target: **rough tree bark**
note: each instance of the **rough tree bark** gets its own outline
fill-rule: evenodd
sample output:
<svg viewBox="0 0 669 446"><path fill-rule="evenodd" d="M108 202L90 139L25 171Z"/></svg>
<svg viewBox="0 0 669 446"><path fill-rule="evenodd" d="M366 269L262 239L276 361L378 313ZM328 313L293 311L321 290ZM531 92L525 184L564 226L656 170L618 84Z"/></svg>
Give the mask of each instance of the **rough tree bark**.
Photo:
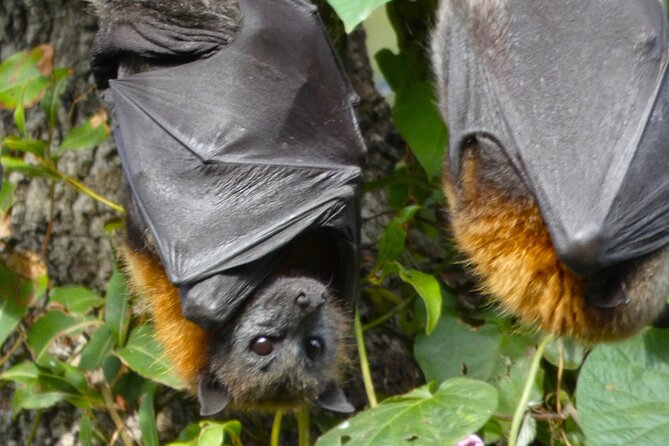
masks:
<svg viewBox="0 0 669 446"><path fill-rule="evenodd" d="M0 9L0 59L4 59L18 51L31 48L42 43L51 43L55 48L55 65L73 68L75 75L64 97L64 106L68 109L77 97L91 89L92 81L88 60L88 53L96 27L96 19L88 13L86 4L79 0L1 0ZM47 253L48 271L53 284L83 284L98 290L103 288L112 270L112 261L110 245L103 229L104 223L115 215L103 206L67 187L58 184L55 191L55 204L51 238ZM10 251L28 251L40 253L47 230L50 212L49 183L44 180L29 180L18 175L11 175L10 179L17 184L15 203L11 216L11 236L3 242L5 256ZM120 166L112 143L109 141L92 151L67 154L60 163L61 169L112 199L116 199L120 183ZM63 404L53 410L43 413L37 425L33 445L76 445L77 412L70 406ZM23 445L31 434L35 413L23 412L13 421L10 404L11 388L4 388L0 397L0 437L5 445ZM77 106L72 116L74 124L101 107L94 92L90 92ZM30 132L40 132L43 119L38 112L28 112L28 127ZM0 124L0 136L14 133L9 115L3 114ZM63 110L60 118L67 118Z"/></svg>
<svg viewBox="0 0 669 446"><path fill-rule="evenodd" d="M83 0L0 0L0 59L42 43L51 43L55 48L55 65L73 68L75 75L64 98L64 106L69 109L75 99L85 92L90 92L77 106L72 116L75 124L102 106L94 92L88 54L96 27L96 20ZM52 285L81 284L97 290L102 290L113 268L110 242L103 228L104 223L116 216L108 208L65 186L57 185L52 230L46 260ZM388 174L403 153L403 143L391 125L389 107L374 88L364 42L364 32L359 30L349 38L344 64L361 99L360 122L368 147L366 179L378 178ZM46 180L29 180L13 173L9 178L18 185L11 217L11 235L0 240L0 255L7 255L11 250L40 252L48 228L50 211L49 184ZM416 385L420 378L411 356L402 339L390 332L379 331L368 338L376 382L389 393L408 389ZM118 200L121 171L111 139L95 150L68 154L60 161L62 169L112 200ZM71 406L61 405L41 415L33 445L76 445L77 413ZM16 420L12 420L10 401L11 388L0 389L0 437L4 445L24 444L32 428L34 413L21 413ZM381 217L386 209L383 191L364 196L363 211L363 251L371 255L381 229L388 220ZM0 117L0 137L12 133L11 117L4 113ZM28 120L29 132L39 132L41 119L35 112ZM352 380L353 393L363 397L362 384ZM182 424L190 421L188 411L167 416L184 418Z"/></svg>

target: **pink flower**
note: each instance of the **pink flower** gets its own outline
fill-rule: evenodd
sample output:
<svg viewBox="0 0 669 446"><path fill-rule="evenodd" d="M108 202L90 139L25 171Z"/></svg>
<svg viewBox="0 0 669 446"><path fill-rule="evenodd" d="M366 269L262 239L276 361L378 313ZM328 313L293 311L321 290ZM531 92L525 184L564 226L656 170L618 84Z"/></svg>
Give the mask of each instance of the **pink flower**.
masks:
<svg viewBox="0 0 669 446"><path fill-rule="evenodd" d="M455 444L454 446L485 446L483 441L476 435L473 434L466 437Z"/></svg>

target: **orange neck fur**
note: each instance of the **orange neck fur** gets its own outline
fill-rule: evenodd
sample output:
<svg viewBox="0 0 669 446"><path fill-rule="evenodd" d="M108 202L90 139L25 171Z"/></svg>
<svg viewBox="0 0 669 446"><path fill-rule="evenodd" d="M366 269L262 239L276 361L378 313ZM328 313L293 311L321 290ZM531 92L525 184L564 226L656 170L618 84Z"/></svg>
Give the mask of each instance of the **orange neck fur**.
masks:
<svg viewBox="0 0 669 446"><path fill-rule="evenodd" d="M170 283L159 262L147 255L133 251L127 248L120 248L121 255L126 265L126 272L133 290L149 302L155 324L158 339L165 349L167 355L173 362L179 375L185 380L191 390L196 389L199 372L205 366L208 355L207 348L209 337L207 332L192 322L184 318L181 312L180 296L177 288Z"/></svg>

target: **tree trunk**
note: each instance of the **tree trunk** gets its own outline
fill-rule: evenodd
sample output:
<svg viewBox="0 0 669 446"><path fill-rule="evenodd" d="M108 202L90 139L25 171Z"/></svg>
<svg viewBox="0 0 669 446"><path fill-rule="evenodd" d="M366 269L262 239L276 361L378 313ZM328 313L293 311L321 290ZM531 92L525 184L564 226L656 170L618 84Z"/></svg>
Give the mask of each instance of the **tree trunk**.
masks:
<svg viewBox="0 0 669 446"><path fill-rule="evenodd" d="M97 28L95 17L88 12L86 3L79 0L25 0L21 2L14 0L3 0L0 4L0 56L3 60L18 51L28 49L43 43L51 43L55 49L55 65L72 68L74 76L63 99L64 109L69 110L76 98L86 95L77 104L72 115L72 124L76 124L102 106L92 88L93 83L88 57L93 36ZM103 229L104 223L116 215L106 207L62 184L58 184L55 189L52 230L47 253L47 261L50 278L53 284L84 284L98 290L103 288L112 268L110 245ZM31 180L14 175L9 177L18 184L12 212L12 235L7 245L18 250L40 253L48 229L50 210L50 182L42 179ZM120 168L111 139L98 148L90 151L68 153L60 160L60 168L110 199L117 199L120 182ZM36 108L27 112L28 128L33 135L44 131L44 115ZM16 134L11 118L7 113L0 123L0 135ZM68 120L65 111L60 112L61 122ZM61 134L68 129L58 128Z"/></svg>
<svg viewBox="0 0 669 446"><path fill-rule="evenodd" d="M96 28L96 18L88 12L87 4L79 0L0 0L0 60L19 51L32 48L43 43L51 43L55 49L55 65L73 69L74 76L63 99L64 109L69 110L76 98L88 92L77 104L72 115L73 124L79 123L102 106L91 87L93 83L88 58L88 54ZM87 286L99 291L103 289L112 269L111 246L102 226L115 215L102 205L64 185L58 184L55 188L53 216L51 234L46 253L46 261L52 285L75 284ZM0 255L6 256L15 251L40 253L48 230L51 210L50 182L42 179L28 179L18 174L8 176L16 185L15 202L11 215L11 235L0 242ZM12 392L11 386L2 389L0 397L0 437L4 445L25 445L35 428L32 445L75 445L78 431L77 412L71 405L62 404L37 416L35 412L23 412L13 421L10 400ZM117 199L120 182L120 165L117 159L113 143L109 140L99 148L89 151L70 153L62 157L59 168L111 199ZM44 131L44 114L36 108L27 111L27 126L30 134L36 136ZM0 136L16 134L10 113L3 113L0 122ZM67 113L60 111L61 123L67 120ZM68 128L59 128L57 138Z"/></svg>

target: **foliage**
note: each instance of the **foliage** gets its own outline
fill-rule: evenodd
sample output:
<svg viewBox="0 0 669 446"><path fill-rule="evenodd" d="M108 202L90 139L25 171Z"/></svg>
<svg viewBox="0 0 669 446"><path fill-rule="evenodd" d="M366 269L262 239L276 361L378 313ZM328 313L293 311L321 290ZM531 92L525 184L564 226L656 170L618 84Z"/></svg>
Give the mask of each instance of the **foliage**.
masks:
<svg viewBox="0 0 669 446"><path fill-rule="evenodd" d="M663 444L669 436L669 391L666 384L669 380L669 334L666 330L652 329L628 341L615 345L603 345L595 348L589 356L581 371L576 394L582 427L589 444L608 445L651 444Z"/></svg>
<svg viewBox="0 0 669 446"><path fill-rule="evenodd" d="M361 413L330 431L319 439L317 446L340 445L345 438L348 444L366 446L406 443L425 444L453 444L467 435L481 428L497 406L497 393L493 387L483 382L462 378L455 378L444 382L437 388L435 383L428 384L403 395L389 398L376 407Z"/></svg>
<svg viewBox="0 0 669 446"><path fill-rule="evenodd" d="M118 412L138 410L145 444L158 444L153 401L157 382L180 390L184 386L173 373L153 335L151 325L131 317L129 296L121 273L112 274L104 299L83 286L50 287L46 269L36 255L20 259L0 259L0 345L9 344L6 355L0 359L0 366L12 358L15 364L0 373L0 380L15 383L12 407L15 415L24 410L41 410L65 401L80 409L83 415L80 425L80 442L85 445L110 441L96 425L95 412L107 411L118 429L112 436L121 436L125 444L131 444ZM6 136L2 142L2 164L4 172L19 172L33 178L43 178L51 182L61 181L117 210L123 210L120 206L104 198L58 169L59 158L68 151L89 149L98 146L109 134L105 111L96 113L79 126L72 126L56 145L55 133L60 123L63 96L71 73L69 69L53 68L53 49L46 44L32 50L16 54L0 64L0 107L14 110L14 121L18 134ZM30 113L43 113L47 128L45 139L34 139L27 132L26 115ZM0 196L0 211L3 215L11 208L14 186L4 180ZM25 352L18 359L13 356L22 346Z"/></svg>
<svg viewBox="0 0 669 446"><path fill-rule="evenodd" d="M665 388L669 388L669 360L666 333L652 329L625 343L588 349L566 340L542 340L538 333L528 333L489 307L483 298L454 287L450 277L460 273L453 250L441 226L440 213L445 203L439 181L448 134L438 114L425 50L437 0L328 0L350 32L376 8L384 5L398 42L398 53L385 49L374 56L395 97L392 108L393 122L407 144L407 152L390 177L365 184L365 191L386 190L392 212L378 243L377 256L367 264L363 291L371 304L363 322L356 316L361 370L370 407L349 419L326 423L317 445L368 445L454 444L473 433L487 444L550 445L662 444L669 431ZM0 346L5 353L0 359L0 381L14 383L12 405L15 415L24 410L40 411L61 403L70 403L80 409L79 440L83 445L115 442L133 444L123 418L137 412L144 445L159 445L156 420L157 392L162 386L178 389L183 387L153 336L152 326L134 312L120 272L113 273L103 297L83 286L53 287L38 255L22 259L0 258ZM100 111L76 126L68 122L62 98L72 74L68 68L53 68L53 48L45 45L12 56L0 64L0 108L12 112L17 134L3 137L1 162L5 175L0 192L0 219L11 210L14 188L6 173L15 172L51 183L62 182L123 214L122 208L58 169L59 161L67 152L94 148L110 135L105 112ZM429 384L378 403L365 353L363 336L381 326L402 332L413 344L414 355ZM188 426L171 445L242 445L242 427L239 422L205 420ZM32 135L29 117L38 119L47 127L43 138ZM115 425L115 432L105 432L97 414L106 412ZM108 224L108 231L116 231L119 224Z"/></svg>

